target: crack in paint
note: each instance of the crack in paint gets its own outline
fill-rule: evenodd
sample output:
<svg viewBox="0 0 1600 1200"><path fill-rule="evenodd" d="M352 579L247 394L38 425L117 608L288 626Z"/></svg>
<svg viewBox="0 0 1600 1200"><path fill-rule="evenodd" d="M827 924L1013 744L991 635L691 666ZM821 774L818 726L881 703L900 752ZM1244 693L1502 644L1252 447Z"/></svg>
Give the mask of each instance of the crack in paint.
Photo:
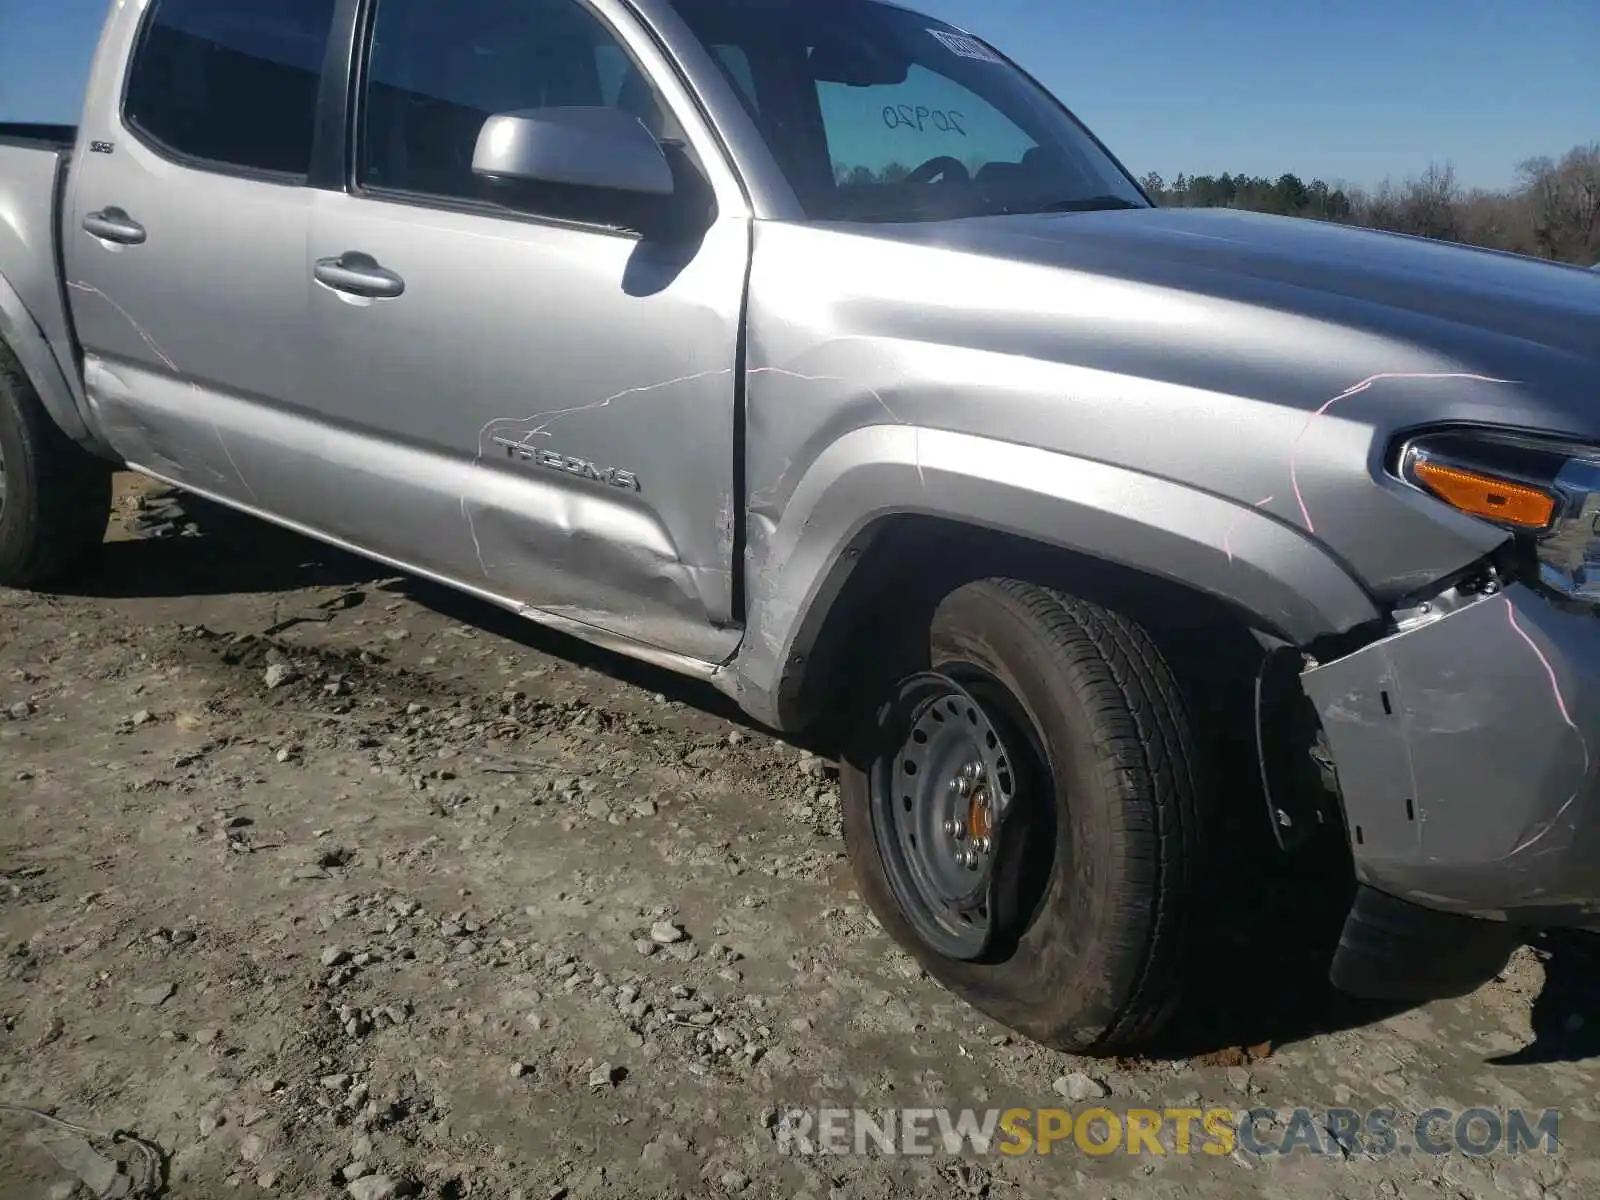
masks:
<svg viewBox="0 0 1600 1200"><path fill-rule="evenodd" d="M259 505L261 500L242 472L231 453L219 427L214 420L209 423L224 455L239 481L254 502ZM192 385L198 393L198 386Z"/></svg>
<svg viewBox="0 0 1600 1200"><path fill-rule="evenodd" d="M177 365L160 347L149 333L117 302L101 290L91 285L77 281L68 281L67 286L71 289L98 296L104 300L123 317L145 344L168 369L176 375L182 374Z"/></svg>
<svg viewBox="0 0 1600 1200"><path fill-rule="evenodd" d="M464 495L460 499L460 508L469 530L480 569L484 577L492 580L493 576L486 564L483 551L467 499Z"/></svg>
<svg viewBox="0 0 1600 1200"><path fill-rule="evenodd" d="M70 289L97 296L111 306L127 323L150 350L177 379L203 400L206 394L195 381L186 379L175 361L163 351L152 335L119 303L102 290L86 283L69 280L66 285ZM236 462L217 423L207 419L218 444L240 484L256 504L260 505L260 499Z"/></svg>
<svg viewBox="0 0 1600 1200"><path fill-rule="evenodd" d="M748 512L755 513L768 509L771 503L775 501L784 476L794 464L793 455L786 457L782 465L773 475L774 483L769 487L752 490L747 501Z"/></svg>
<svg viewBox="0 0 1600 1200"><path fill-rule="evenodd" d="M1509 596L1505 596L1505 609L1509 623L1516 634L1528 646L1546 673L1557 710L1563 722L1571 729L1578 740L1584 758L1583 775L1578 786L1552 817L1527 836L1505 856L1507 860L1527 851L1553 831L1583 791L1583 784L1587 779L1591 760L1587 742L1580 728L1572 717L1553 666L1548 657L1516 619L1515 608Z"/></svg>
<svg viewBox="0 0 1600 1200"><path fill-rule="evenodd" d="M1523 853L1538 843L1554 829L1566 813L1577 800L1582 788L1571 795L1551 818L1509 852L1504 858L1509 859Z"/></svg>
<svg viewBox="0 0 1600 1200"><path fill-rule="evenodd" d="M608 407L615 402L634 395L640 395L684 383L734 373L731 367L716 370L697 372L648 385L631 387L598 401L559 410L535 413L523 418L495 417L479 430L477 463L481 463L485 453L485 441L491 430L500 425L521 426L536 422L542 422L524 433L512 449L532 449L532 439L542 436L548 437L549 426L563 418Z"/></svg>
<svg viewBox="0 0 1600 1200"><path fill-rule="evenodd" d="M507 447L511 451L532 450L535 437L549 437L548 428L558 420L582 413L607 408L615 402L632 396L645 394L688 382L732 374L732 367L692 373L648 385L630 387L598 401L558 410L534 413L522 418L504 416L492 418L480 429L474 465L481 466L485 457L487 440L492 430L499 426L524 426L539 422ZM467 496L458 497L462 514L472 539L477 560L485 578L493 579L486 562Z"/></svg>
<svg viewBox="0 0 1600 1200"><path fill-rule="evenodd" d="M1467 372L1401 372L1397 373L1381 373L1370 376L1326 401L1309 415L1290 447L1288 464L1291 486L1307 532L1315 534L1315 528L1298 482L1297 457L1299 444L1316 420L1325 415L1336 403L1367 391L1377 382L1389 380L1431 380L1460 379L1499 384L1510 384L1518 381L1495 378Z"/></svg>
<svg viewBox="0 0 1600 1200"><path fill-rule="evenodd" d="M1247 510L1240 508L1231 519L1225 529L1222 540L1222 548L1230 565L1234 562L1234 555L1232 549L1232 536L1237 526L1247 516ZM1273 502L1274 496L1268 496L1254 503L1251 507L1258 510Z"/></svg>
<svg viewBox="0 0 1600 1200"><path fill-rule="evenodd" d="M867 387L868 392L896 424L912 431L915 467L921 484L925 490L926 482L920 448L920 429L899 416L875 389ZM848 386L864 386L851 380L835 376L816 376L776 367L750 368L747 375L774 374L809 382L828 382L844 384Z"/></svg>
<svg viewBox="0 0 1600 1200"><path fill-rule="evenodd" d="M1542 666L1548 678L1557 710L1562 720L1573 732L1578 739L1583 755L1585 776L1590 766L1590 752L1585 738L1580 728L1572 717L1560 687L1559 681L1553 666L1544 652L1517 621L1514 607L1509 596L1505 596L1505 610L1512 629L1528 646Z"/></svg>

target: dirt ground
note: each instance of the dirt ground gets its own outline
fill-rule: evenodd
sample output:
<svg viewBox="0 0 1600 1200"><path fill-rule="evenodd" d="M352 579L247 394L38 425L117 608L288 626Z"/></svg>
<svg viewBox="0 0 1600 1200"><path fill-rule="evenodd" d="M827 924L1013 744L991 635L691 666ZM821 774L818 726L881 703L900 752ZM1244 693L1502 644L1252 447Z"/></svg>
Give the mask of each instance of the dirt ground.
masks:
<svg viewBox="0 0 1600 1200"><path fill-rule="evenodd" d="M1144 1061L1071 1059L1015 1038L944 992L888 941L857 899L838 837L837 776L827 759L747 725L715 695L312 543L124 478L105 560L88 581L57 594L0 593L0 1099L100 1131L125 1130L159 1148L170 1197L718 1197L1292 1197L1576 1199L1600 1194L1595 1057L1600 1051L1600 956L1585 938L1539 938L1476 995L1405 1012L1343 1002L1322 985L1308 880L1277 876L1269 862L1239 881L1242 917L1170 1047ZM803 1155L786 1133L790 1108L1073 1108L1274 1108L1280 1138L1293 1109L1559 1108L1560 1147L1520 1153L1091 1154L1067 1139L1045 1154ZM0 1108L0 1197L84 1197L106 1157L138 1162L135 1144L92 1144L28 1111Z"/></svg>

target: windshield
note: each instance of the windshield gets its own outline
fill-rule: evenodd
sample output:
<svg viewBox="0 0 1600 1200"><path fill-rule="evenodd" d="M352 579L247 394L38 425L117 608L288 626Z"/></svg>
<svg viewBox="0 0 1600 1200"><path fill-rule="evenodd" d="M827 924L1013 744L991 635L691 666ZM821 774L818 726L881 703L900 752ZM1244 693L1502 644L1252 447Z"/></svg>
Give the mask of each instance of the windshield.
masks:
<svg viewBox="0 0 1600 1200"><path fill-rule="evenodd" d="M721 66L769 143L810 218L870 221L915 221L998 214L1148 206L1135 185L1083 127L1037 85L980 40L939 21L871 0L674 0L675 8Z"/></svg>

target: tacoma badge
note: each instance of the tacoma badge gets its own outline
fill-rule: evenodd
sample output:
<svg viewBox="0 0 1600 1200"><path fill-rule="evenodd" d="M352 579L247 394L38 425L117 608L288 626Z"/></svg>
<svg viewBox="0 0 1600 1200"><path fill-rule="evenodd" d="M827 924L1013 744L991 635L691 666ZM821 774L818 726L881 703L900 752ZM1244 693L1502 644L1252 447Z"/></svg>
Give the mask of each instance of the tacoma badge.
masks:
<svg viewBox="0 0 1600 1200"><path fill-rule="evenodd" d="M529 446L526 442L503 436L496 436L492 441L506 449L508 457L518 457L524 462L530 462L548 469L567 473L627 490L640 491L641 487L637 475L631 471L601 467L590 461L548 450Z"/></svg>

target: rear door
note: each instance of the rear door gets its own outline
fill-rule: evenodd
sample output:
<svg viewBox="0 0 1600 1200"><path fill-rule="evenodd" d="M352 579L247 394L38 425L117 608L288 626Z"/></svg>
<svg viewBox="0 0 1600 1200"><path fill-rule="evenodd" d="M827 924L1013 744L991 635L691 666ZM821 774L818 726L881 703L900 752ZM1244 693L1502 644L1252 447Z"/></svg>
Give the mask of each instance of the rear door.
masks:
<svg viewBox="0 0 1600 1200"><path fill-rule="evenodd" d="M323 451L353 486L307 477L307 488L340 492L304 496L304 504L336 514L341 536L553 617L697 660L720 660L737 645L733 614L735 369L749 242L747 209L713 139L657 49L619 4L578 0L376 0L354 97L349 190L319 194L308 263L341 260L390 285L341 290L336 276L315 286L311 302L314 343L307 400L332 431ZM512 206L473 177L470 167L479 130L492 114L543 106L619 107L635 115L666 145L684 203L705 215L690 237L642 237L623 228L627 198L549 188Z"/></svg>
<svg viewBox="0 0 1600 1200"><path fill-rule="evenodd" d="M293 488L271 446L279 436L272 417L303 394L309 279L305 256L311 209L310 175L320 74L330 38L336 0L152 0L146 5L114 5L98 59L70 178L70 209L64 234L69 296L85 359L86 386L110 441L129 461L168 479L249 506L278 511Z"/></svg>

